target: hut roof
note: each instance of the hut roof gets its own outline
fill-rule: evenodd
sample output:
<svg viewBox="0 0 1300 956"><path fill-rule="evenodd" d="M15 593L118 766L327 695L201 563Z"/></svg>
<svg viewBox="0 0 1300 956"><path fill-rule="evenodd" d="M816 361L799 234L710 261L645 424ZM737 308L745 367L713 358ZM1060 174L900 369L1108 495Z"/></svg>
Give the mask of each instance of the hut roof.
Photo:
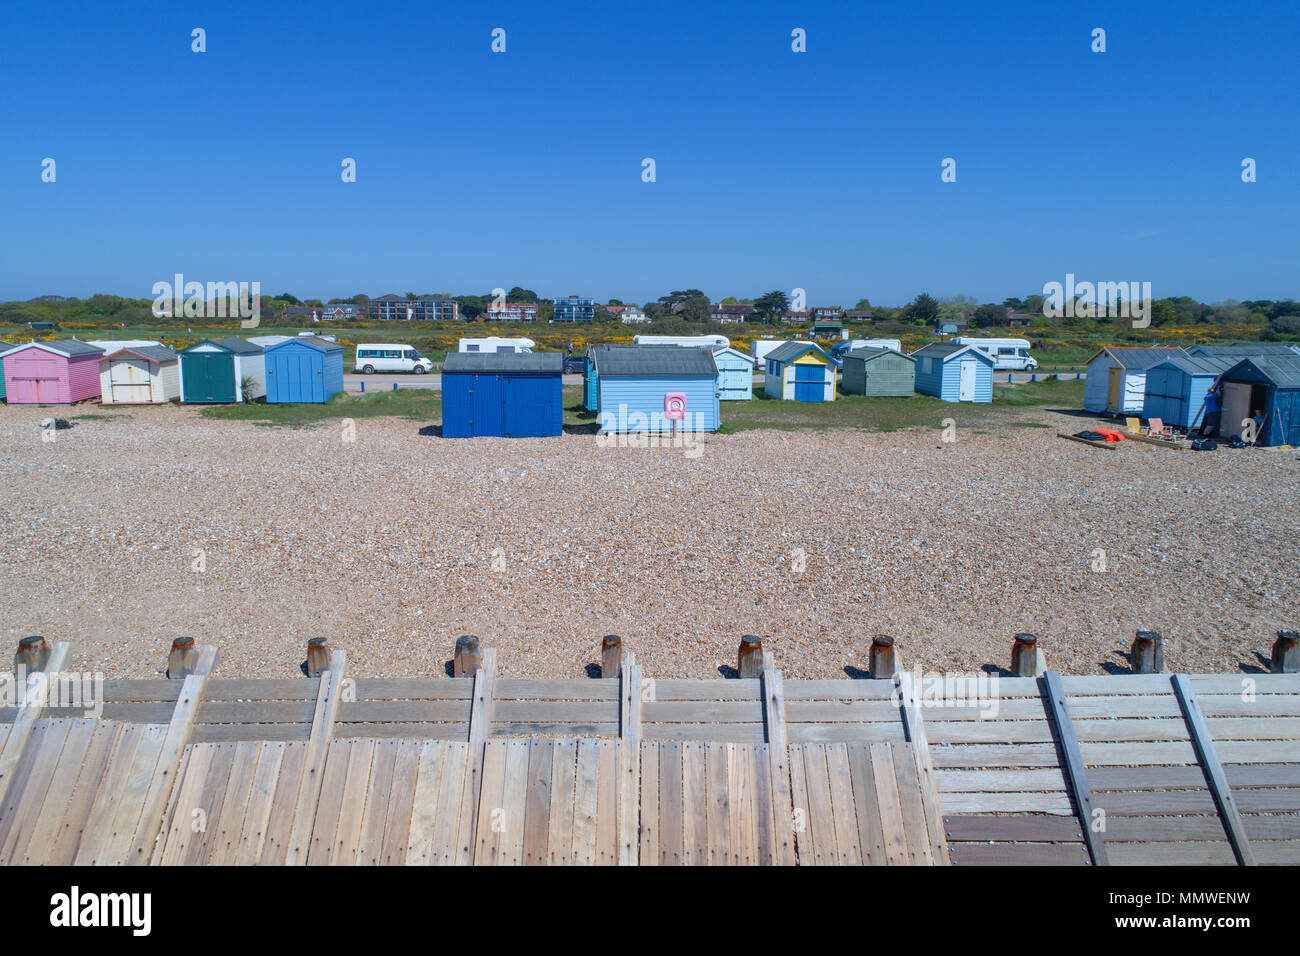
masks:
<svg viewBox="0 0 1300 956"><path fill-rule="evenodd" d="M915 362L915 358L890 348L873 346L867 346L849 351L844 356L844 360L857 359L868 361L874 359L884 354L891 354Z"/></svg>
<svg viewBox="0 0 1300 956"><path fill-rule="evenodd" d="M127 353L133 354L152 362L160 364L177 360L177 353L169 347L163 346L135 346L123 348L112 353L106 354L101 358L101 362L114 358Z"/></svg>
<svg viewBox="0 0 1300 956"><path fill-rule="evenodd" d="M253 343L234 337L229 337L214 341L214 344L221 346L239 354L261 354L263 351L263 347Z"/></svg>
<svg viewBox="0 0 1300 956"><path fill-rule="evenodd" d="M1104 346L1088 360L1088 364L1103 354L1107 354L1124 369L1134 371L1142 371L1175 357L1184 357L1188 354L1180 347Z"/></svg>
<svg viewBox="0 0 1300 956"><path fill-rule="evenodd" d="M444 373L512 371L521 372L547 372L562 373L564 357L560 352L525 353L515 352L454 352L447 355L443 365Z"/></svg>
<svg viewBox="0 0 1300 956"><path fill-rule="evenodd" d="M766 359L779 362L788 362L810 350L814 350L820 353L828 362L832 361L828 355L819 346L814 343L803 341L788 341L767 353Z"/></svg>
<svg viewBox="0 0 1300 956"><path fill-rule="evenodd" d="M708 349L646 346L637 346L629 348L611 349L597 354L597 370L600 377L617 376L667 375L672 376L717 376L717 368L712 355Z"/></svg>

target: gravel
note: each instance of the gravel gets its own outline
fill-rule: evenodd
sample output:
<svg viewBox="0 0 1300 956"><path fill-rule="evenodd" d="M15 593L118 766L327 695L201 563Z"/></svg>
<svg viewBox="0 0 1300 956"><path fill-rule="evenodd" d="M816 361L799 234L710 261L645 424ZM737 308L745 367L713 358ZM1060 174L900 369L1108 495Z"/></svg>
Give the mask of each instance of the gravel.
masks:
<svg viewBox="0 0 1300 956"><path fill-rule="evenodd" d="M125 413L83 406L57 414L103 413L43 442L38 423L50 409L0 408L0 563L5 598L0 627L12 646L26 633L73 642L70 666L127 678L161 675L171 638L186 634L221 646L220 676L293 676L313 635L348 651L353 676L439 676L458 634L473 633L498 650L500 672L508 676L579 677L598 659L601 634L620 633L650 677L712 677L733 666L740 634L759 633L788 678L837 677L864 667L872 633L894 634L905 666L961 672L1007 662L1014 632L1036 632L1050 665L1068 674L1127 667L1124 652L1138 627L1162 632L1171 670L1218 673L1260 667L1278 628L1300 628L1300 510L1295 505L1300 467L1295 451L1181 452L1130 442L1111 452L1059 440L1054 430L1078 431L1087 421L1046 411L1028 413L1052 429L1017 427L981 434L959 428L955 443L941 442L939 429L872 434L856 430L745 433L707 437L697 458L665 448L600 448L594 437L456 440L418 435L423 422L360 419L354 443L342 443L340 422L298 430L207 420L185 407L137 408ZM1102 550L1107 570L1092 569Z"/></svg>

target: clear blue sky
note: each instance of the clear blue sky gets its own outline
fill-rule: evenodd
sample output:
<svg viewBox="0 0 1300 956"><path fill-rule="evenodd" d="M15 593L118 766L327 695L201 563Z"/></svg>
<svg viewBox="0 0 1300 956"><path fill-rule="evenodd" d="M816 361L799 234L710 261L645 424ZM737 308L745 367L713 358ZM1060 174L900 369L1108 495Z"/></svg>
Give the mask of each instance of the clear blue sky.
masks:
<svg viewBox="0 0 1300 956"><path fill-rule="evenodd" d="M260 280L264 294L289 291L303 298L413 292L481 293L498 286L644 302L674 289L699 287L715 299L803 287L811 304L900 304L921 291L993 299L1036 292L1049 280L1151 281L1155 296L1300 298L1300 15L1300 3L897 3L370 3L6 3L0 11L0 230L0 299L106 292L141 297L177 271L199 281ZM1242 157L1258 161L1258 183L1241 183ZM191 28L207 29L207 53L190 52ZM490 53L492 28L507 29L507 53ZM340 182L342 158L357 159L358 182ZM1107 53L1090 52L1092 28L1107 29ZM40 182L42 158L57 160L57 183ZM957 183L939 181L944 157L957 159ZM807 53L790 51L792 28L807 30ZM642 158L656 159L657 183L641 182Z"/></svg>

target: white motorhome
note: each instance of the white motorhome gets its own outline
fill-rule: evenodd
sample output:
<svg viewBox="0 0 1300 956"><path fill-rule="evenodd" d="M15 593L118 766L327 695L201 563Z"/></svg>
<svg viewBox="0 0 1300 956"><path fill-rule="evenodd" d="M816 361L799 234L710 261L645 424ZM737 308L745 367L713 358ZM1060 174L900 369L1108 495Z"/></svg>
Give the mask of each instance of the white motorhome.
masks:
<svg viewBox="0 0 1300 956"><path fill-rule="evenodd" d="M431 371L433 367L432 361L421 355L413 346L402 344L359 344L356 349L355 371L365 374L372 374L378 372L410 372L416 374L425 374Z"/></svg>
<svg viewBox="0 0 1300 956"><path fill-rule="evenodd" d="M787 341L779 339L760 339L751 343L750 354L754 361L755 369L762 369L765 365L765 361L767 354Z"/></svg>
<svg viewBox="0 0 1300 956"><path fill-rule="evenodd" d="M730 347L730 340L724 336L715 335L676 336L661 335L635 335L633 341L635 345L673 345L687 347L708 347L712 349Z"/></svg>
<svg viewBox="0 0 1300 956"><path fill-rule="evenodd" d="M535 347L535 341L529 338L487 337L483 338L463 338L459 340L458 352L510 352L531 353Z"/></svg>
<svg viewBox="0 0 1300 956"><path fill-rule="evenodd" d="M973 347L994 360L996 371L1032 371L1037 369L1038 363L1030 354L1031 343L1025 339L1015 338L955 337L950 342L960 345Z"/></svg>

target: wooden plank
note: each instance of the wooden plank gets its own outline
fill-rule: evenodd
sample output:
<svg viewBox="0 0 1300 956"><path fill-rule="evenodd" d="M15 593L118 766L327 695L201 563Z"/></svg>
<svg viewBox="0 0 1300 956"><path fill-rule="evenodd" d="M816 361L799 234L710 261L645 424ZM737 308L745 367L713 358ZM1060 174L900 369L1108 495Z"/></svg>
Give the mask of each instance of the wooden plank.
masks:
<svg viewBox="0 0 1300 956"><path fill-rule="evenodd" d="M821 745L805 745L801 748L807 798L807 825L811 840L811 857L806 860L801 857L801 863L811 863L815 865L836 865L838 861L837 839L826 760L825 747Z"/></svg>
<svg viewBox="0 0 1300 956"><path fill-rule="evenodd" d="M944 818L945 832L950 845L953 841L1000 842L1076 842L1082 845L1083 837L1077 819L1070 817L1039 815L992 816L984 815L949 815Z"/></svg>
<svg viewBox="0 0 1300 956"><path fill-rule="evenodd" d="M788 760L790 768L791 799L792 807L792 827L795 837L795 853L797 862L801 865L812 865L815 860L814 840L810 823L809 802L804 761L804 745L791 745L788 749Z"/></svg>
<svg viewBox="0 0 1300 956"><path fill-rule="evenodd" d="M143 817L152 782L159 771L157 767L165 745L167 726L158 724L146 725L128 775L118 796L116 808L109 829L109 837L95 862L99 864L121 865L137 861L136 852L133 848L137 843L147 847L149 852L153 851L161 826L161 809L156 820L144 821Z"/></svg>
<svg viewBox="0 0 1300 956"><path fill-rule="evenodd" d="M1108 847L1113 856L1113 865L1184 866L1223 865L1232 866L1236 859L1228 842L1182 842L1178 843L1116 843Z"/></svg>
<svg viewBox="0 0 1300 956"><path fill-rule="evenodd" d="M856 743L846 745L856 809L857 840L863 863L867 865L885 865L887 861L880 810L871 765L870 744Z"/></svg>
<svg viewBox="0 0 1300 956"><path fill-rule="evenodd" d="M39 720L29 736L26 748L32 757L19 763L21 775L5 794L5 802L0 817L0 863L7 865L14 863L23 851L50 793L50 784L57 772L59 759L67 743L72 722L65 719Z"/></svg>
<svg viewBox="0 0 1300 956"><path fill-rule="evenodd" d="M574 857L574 826L577 749L577 741L571 738L555 741L552 762L550 815L547 840L548 858L550 865L572 865Z"/></svg>
<svg viewBox="0 0 1300 956"><path fill-rule="evenodd" d="M901 671L897 678L900 708L912 752L909 756L913 764L924 824L924 836L927 846L926 856L929 862L939 865L948 865L950 861L946 846L946 840L937 788L937 780L931 758L927 732L921 709L916 697L913 675ZM913 778L909 772L908 781ZM909 846L913 843L909 837Z"/></svg>
<svg viewBox="0 0 1300 956"><path fill-rule="evenodd" d="M659 744L651 742L642 742L640 749L640 804L639 865L659 866L660 856L659 848L658 777Z"/></svg>
<svg viewBox="0 0 1300 956"><path fill-rule="evenodd" d="M487 740L485 746L479 791L480 804L476 818L476 827L472 860L474 865L495 865L499 862L500 848L500 835L503 829L507 810L503 804L506 780L506 769L508 742L501 740Z"/></svg>
<svg viewBox="0 0 1300 956"><path fill-rule="evenodd" d="M13 780L14 772L35 723L48 700L50 683L62 669L70 653L70 643L61 641L51 647L46 669L42 673L28 675L27 681L22 690L22 699L18 706L7 736L0 750L0 806L4 805L6 794Z"/></svg>
<svg viewBox="0 0 1300 956"><path fill-rule="evenodd" d="M600 865L617 865L620 859L619 798L620 781L619 770L619 756L620 742L616 740L599 740L598 744L597 785L596 848L595 862Z"/></svg>
<svg viewBox="0 0 1300 956"><path fill-rule="evenodd" d="M346 652L338 650L332 652L329 669L320 675L318 691L310 735L304 757L304 766L297 790L289 838L285 851L284 865L301 865L306 862L312 842L317 804L319 800L347 663Z"/></svg>
<svg viewBox="0 0 1300 956"><path fill-rule="evenodd" d="M275 743L282 748L278 770L276 774L270 812L267 818L257 861L261 865L280 865L284 863L292 833L293 814L297 805L297 799L308 757L309 744L305 742Z"/></svg>
<svg viewBox="0 0 1300 956"><path fill-rule="evenodd" d="M1085 866L1089 864L1090 859L1084 844L1054 843L958 843L949 844L952 862L957 865L992 866L1053 866L1072 865Z"/></svg>
<svg viewBox="0 0 1300 956"><path fill-rule="evenodd" d="M709 865L709 830L708 826L709 798L707 783L707 745L702 742L687 742L681 746L682 764L682 854L681 861L683 865Z"/></svg>
<svg viewBox="0 0 1300 956"><path fill-rule="evenodd" d="M320 786L314 806L311 811L311 829L309 833L305 863L310 866L325 866L329 864L334 848L340 815L343 809L344 791L353 746L358 745L356 740L330 742L324 768L320 776ZM294 830L298 829L298 821L295 817Z"/></svg>
<svg viewBox="0 0 1300 956"><path fill-rule="evenodd" d="M1231 790L1216 752L1214 742L1198 703L1196 695L1185 676L1176 674L1171 677L1171 683L1183 712L1191 739L1238 864L1244 866L1255 866L1256 862L1247 837Z"/></svg>
<svg viewBox="0 0 1300 956"><path fill-rule="evenodd" d="M1094 805L1087 778L1084 762L1074 730L1059 673L1048 669L1040 680L1045 701L1053 717L1052 725L1056 730L1057 742L1063 754L1068 788L1073 798L1090 857L1094 865L1107 865L1104 836L1092 827Z"/></svg>
<svg viewBox="0 0 1300 956"><path fill-rule="evenodd" d="M370 739L352 740L345 778L343 784L342 801L329 860L330 865L354 866L357 862L361 834L364 824L364 813L377 741Z"/></svg>
<svg viewBox="0 0 1300 956"><path fill-rule="evenodd" d="M775 865L793 865L795 861L792 822L792 798L790 786L789 743L786 720L787 712L785 685L782 672L771 666L770 655L765 654L763 672L760 679L762 684L769 770L768 775L771 809L771 846L772 860Z"/></svg>
<svg viewBox="0 0 1300 956"><path fill-rule="evenodd" d="M705 679L656 679L654 685L654 700L658 702L678 700L703 700L710 701L733 700L752 702L759 698L760 690L760 682L757 677L731 680Z"/></svg>
<svg viewBox="0 0 1300 956"><path fill-rule="evenodd" d="M906 832L902 812L901 799L893 767L893 745L888 743L871 743L870 748L872 770L883 832L886 862L890 865L904 865L908 863Z"/></svg>
<svg viewBox="0 0 1300 956"><path fill-rule="evenodd" d="M600 741L588 738L582 738L577 740L577 761L575 779L573 825L573 862L578 865L594 865L597 860L597 814L599 807L598 775Z"/></svg>
<svg viewBox="0 0 1300 956"><path fill-rule="evenodd" d="M231 866L239 850L249 802L252 796L254 781L261 744L255 740L236 743L233 763L219 817L208 822L214 832L210 840L205 861L207 865Z"/></svg>
<svg viewBox="0 0 1300 956"><path fill-rule="evenodd" d="M492 648L483 649L480 667L470 679L473 685L470 721L467 731L468 746L467 768L463 783L464 789L460 803L463 812L466 816L467 838L461 838L462 848L456 861L464 865L473 862L469 849L477 838L482 776L485 756L485 745L490 734L493 716L493 686L496 668L496 651Z"/></svg>
<svg viewBox="0 0 1300 956"><path fill-rule="evenodd" d="M217 664L217 648L211 644L198 647L198 660L194 672L184 678L167 725L167 729L157 761L157 772L150 781L142 808L138 832L129 849L128 865L142 865L157 861L163 852L164 842L161 838L164 812L175 784L175 776L183 751L190 738L196 712L200 706L208 676Z"/></svg>
<svg viewBox="0 0 1300 956"><path fill-rule="evenodd" d="M932 849L930 831L927 822L915 754L913 745L904 744L893 746L894 774L899 793L904 833L911 865L932 865L936 863L935 854L947 857L946 847Z"/></svg>
<svg viewBox="0 0 1300 956"><path fill-rule="evenodd" d="M463 678L356 678L353 685L357 701L400 700L469 700L472 695L472 682Z"/></svg>
<svg viewBox="0 0 1300 956"><path fill-rule="evenodd" d="M392 775L392 788L389 796L384 833L378 862L382 865L404 865L412 814L412 809L420 747L418 741L400 740L392 742L396 753Z"/></svg>
<svg viewBox="0 0 1300 956"><path fill-rule="evenodd" d="M205 862L213 831L218 825L235 755L235 744L212 744L211 760L196 804L183 824L188 831L182 854L176 861L179 865L195 866Z"/></svg>
<svg viewBox="0 0 1300 956"><path fill-rule="evenodd" d="M282 742L259 742L256 765L251 785L247 807L233 860L233 865L248 866L256 864L261 857L269 820L271 816L278 777L284 757L286 745Z"/></svg>
<svg viewBox="0 0 1300 956"><path fill-rule="evenodd" d="M830 744L823 747L827 768L831 808L836 838L837 860L839 865L860 866L866 861L859 842L857 818L859 811L856 805L847 746L846 744Z"/></svg>
<svg viewBox="0 0 1300 956"><path fill-rule="evenodd" d="M354 861L358 865L380 865L383 861L386 834L388 829L388 817L391 800L398 787L394 779L397 761L399 741L390 739L374 740L374 749L371 757L370 776L365 794L361 828ZM399 742L410 745L408 741Z"/></svg>
<svg viewBox="0 0 1300 956"><path fill-rule="evenodd" d="M620 726L618 819L619 865L637 865L639 857L641 733L642 712L641 669L630 651L619 677Z"/></svg>
<svg viewBox="0 0 1300 956"><path fill-rule="evenodd" d="M682 803L682 745L676 742L664 742L660 744L658 773L659 791L658 800L660 825L659 840L661 865L679 866L682 861L683 846Z"/></svg>
<svg viewBox="0 0 1300 956"><path fill-rule="evenodd" d="M115 722L98 721L95 726L92 740L70 793L62 819L43 857L32 851L39 849L33 841L29 859L23 862L34 865L68 866L74 862L81 841L84 828L101 785L121 727Z"/></svg>
<svg viewBox="0 0 1300 956"><path fill-rule="evenodd" d="M184 860L190 843L199 839L195 829L195 810L203 808L202 796L206 784L208 771L218 749L217 745L199 744L187 746L183 773L179 776L163 837L164 847L158 860L161 865L176 865Z"/></svg>
<svg viewBox="0 0 1300 956"><path fill-rule="evenodd" d="M434 832L435 863L466 865L470 862L469 849L472 838L472 809L464 804L465 792L464 782L469 766L469 745L463 741L443 742L444 756L437 801L439 820Z"/></svg>
<svg viewBox="0 0 1300 956"><path fill-rule="evenodd" d="M503 678L496 681L495 696L498 702L554 700L561 701L619 701L622 683L622 678L573 679L547 679Z"/></svg>
<svg viewBox="0 0 1300 956"><path fill-rule="evenodd" d="M709 742L704 744L706 768L706 813L705 830L707 842L707 864L715 866L730 865L732 858L732 817L737 811L732 801L728 765L727 744L722 742Z"/></svg>
<svg viewBox="0 0 1300 956"><path fill-rule="evenodd" d="M205 683L204 700L209 703L216 701L303 701L314 702L319 693L319 678L220 678L210 677ZM172 680L159 681L123 681L122 684L158 684L171 691L170 696L141 696L131 697L123 694L121 699L158 700L169 700L174 702L177 698L181 682ZM106 682L106 687L114 682Z"/></svg>
<svg viewBox="0 0 1300 956"><path fill-rule="evenodd" d="M507 743L506 775L502 801L505 812L504 827L500 833L498 858L501 864L515 866L522 865L526 806L528 790L528 773L530 742L525 740L512 740Z"/></svg>
<svg viewBox="0 0 1300 956"><path fill-rule="evenodd" d="M551 807L551 788L555 741L538 739L533 741L529 752L528 787L525 800L523 858L523 865L546 865L548 861L548 842ZM636 838L634 833L632 837L634 843Z"/></svg>
<svg viewBox="0 0 1300 956"><path fill-rule="evenodd" d="M647 723L762 723L764 716L761 700L739 701L721 701L703 700L683 701L661 700L656 696L655 700L645 702L642 719ZM603 706L607 709L608 705L582 705L587 706Z"/></svg>

